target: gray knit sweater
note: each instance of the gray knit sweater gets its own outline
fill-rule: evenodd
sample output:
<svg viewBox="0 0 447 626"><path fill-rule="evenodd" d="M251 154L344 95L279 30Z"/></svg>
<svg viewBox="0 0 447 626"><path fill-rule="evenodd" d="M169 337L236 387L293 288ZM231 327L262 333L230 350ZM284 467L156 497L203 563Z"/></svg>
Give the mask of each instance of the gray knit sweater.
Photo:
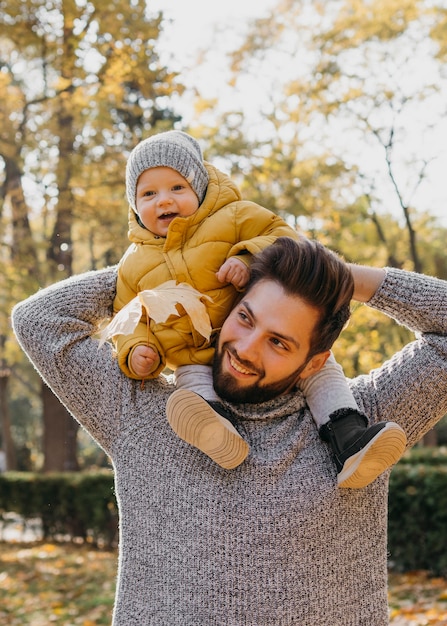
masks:
<svg viewBox="0 0 447 626"><path fill-rule="evenodd" d="M49 386L113 460L120 513L120 541L117 591L113 622L114 626L383 626L388 624L387 593L387 510L388 476L384 475L362 490L337 489L335 467L327 445L321 441L301 395L287 395L265 404L230 407L251 447L248 459L234 471L223 470L200 452L177 438L166 421L165 404L172 387L172 381L161 379L142 385L122 375L107 343L98 351L98 341L91 338L96 323L111 312L116 276L114 267L69 279L44 290L15 307L13 314L14 329L21 345ZM447 411L447 282L396 270L387 270L387 277L370 304L416 331L418 338L377 371L351 381L356 400L371 420L395 420L403 426L412 445Z"/></svg>

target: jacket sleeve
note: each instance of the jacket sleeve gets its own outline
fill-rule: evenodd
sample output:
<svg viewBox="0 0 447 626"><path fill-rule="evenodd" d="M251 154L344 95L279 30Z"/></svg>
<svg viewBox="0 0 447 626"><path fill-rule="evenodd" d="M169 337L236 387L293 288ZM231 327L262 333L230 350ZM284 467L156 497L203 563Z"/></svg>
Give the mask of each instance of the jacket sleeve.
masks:
<svg viewBox="0 0 447 626"><path fill-rule="evenodd" d="M112 357L110 344L106 343L99 349L99 339L94 337L100 323L106 318L111 316L116 283L116 267L84 274L67 279L40 291L14 307L12 314L13 329L20 345L42 378L66 407L108 453L117 438L120 420L120 399L122 388L128 383L119 370L116 361Z"/></svg>
<svg viewBox="0 0 447 626"><path fill-rule="evenodd" d="M447 413L447 282L439 279L401 270L387 268L386 278L368 305L382 312L415 333L415 340L407 345L379 368L366 376L361 376L352 381L352 389L356 398L367 415L374 421L391 420L399 423L406 432L411 447Z"/></svg>
<svg viewBox="0 0 447 626"><path fill-rule="evenodd" d="M244 253L255 255L273 243L278 237L285 236L299 239L300 235L279 216L269 210L254 203L240 201L237 205L235 216L236 226L238 231L236 239L238 243L233 246L228 253L227 258L241 254L242 261Z"/></svg>
<svg viewBox="0 0 447 626"><path fill-rule="evenodd" d="M120 368L123 373L130 378L137 380L141 380L141 376L138 375L131 369L130 364L132 352L138 345L150 346L159 356L159 362L157 368L146 378L150 379L158 377L165 367L166 363L163 349L153 332L148 328L145 316L145 320L139 323L131 335L119 335L114 337L114 344L118 362Z"/></svg>
<svg viewBox="0 0 447 626"><path fill-rule="evenodd" d="M130 368L130 358L133 350L139 345L149 346L159 355L159 362L157 368L149 375L148 379L157 377L165 367L165 359L163 350L160 344L148 326L146 315L143 315L140 322L131 335L118 335L112 338L118 363L121 370L127 377L137 380L141 380L141 376L139 376ZM126 266L126 254L118 266L116 295L114 299L113 308L114 315L118 312L136 296L138 292L138 286L128 279L129 275Z"/></svg>

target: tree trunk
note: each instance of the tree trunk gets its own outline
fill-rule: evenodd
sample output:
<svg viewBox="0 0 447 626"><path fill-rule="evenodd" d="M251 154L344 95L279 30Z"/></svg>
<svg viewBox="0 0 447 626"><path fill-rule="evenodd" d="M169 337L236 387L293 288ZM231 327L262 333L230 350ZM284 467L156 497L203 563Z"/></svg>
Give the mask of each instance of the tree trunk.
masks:
<svg viewBox="0 0 447 626"><path fill-rule="evenodd" d="M422 440L422 444L427 447L436 447L438 444L438 438L437 433L435 429L431 429L423 438Z"/></svg>
<svg viewBox="0 0 447 626"><path fill-rule="evenodd" d="M77 423L48 387L42 382L42 393L44 428L43 446L44 456L44 466L43 470L46 472L55 471L78 471L79 467L77 457L77 432L79 427Z"/></svg>
<svg viewBox="0 0 447 626"><path fill-rule="evenodd" d="M38 281L38 262L36 250L30 226L28 215L28 208L24 196L22 184L22 174L20 166L20 158L17 153L13 158L8 158L3 155L5 166L5 192L9 199L12 210L12 233L11 260L21 268L25 268L28 274L30 279Z"/></svg>
<svg viewBox="0 0 447 626"><path fill-rule="evenodd" d="M7 367L2 367L0 371L0 416L1 444L0 449L5 453L5 469L10 470L16 469L16 453L11 434L11 427L7 391L9 379L9 371Z"/></svg>
<svg viewBox="0 0 447 626"><path fill-rule="evenodd" d="M55 281L71 276L73 256L72 246L73 198L71 183L74 167L73 159L76 131L74 123L72 100L72 92L71 88L59 94L55 119L59 141L59 154L56 175L58 190L58 198L54 228L48 243L47 254L49 276ZM75 471L79 469L77 458L77 436L78 424L49 389L42 384L43 421L44 425L44 471ZM64 28L62 61L59 68L62 78L71 84L75 75L76 57L73 47L75 42L73 33L74 23L71 16L76 15L74 0L69 0L64 4Z"/></svg>

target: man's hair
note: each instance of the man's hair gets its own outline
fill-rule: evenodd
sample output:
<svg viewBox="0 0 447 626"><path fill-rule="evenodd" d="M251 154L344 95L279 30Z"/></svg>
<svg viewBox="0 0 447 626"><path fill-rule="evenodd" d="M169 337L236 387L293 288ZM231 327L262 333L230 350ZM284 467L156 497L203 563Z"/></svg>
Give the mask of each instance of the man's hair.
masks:
<svg viewBox="0 0 447 626"><path fill-rule="evenodd" d="M350 317L350 303L354 288L354 280L348 266L339 256L316 241L302 238L298 241L288 237L280 237L272 244L254 257L250 270L250 278L245 290L246 293L257 283L263 280L269 280L278 283L288 295L298 297L320 312L320 318L312 333L308 358L330 349L340 334Z"/></svg>

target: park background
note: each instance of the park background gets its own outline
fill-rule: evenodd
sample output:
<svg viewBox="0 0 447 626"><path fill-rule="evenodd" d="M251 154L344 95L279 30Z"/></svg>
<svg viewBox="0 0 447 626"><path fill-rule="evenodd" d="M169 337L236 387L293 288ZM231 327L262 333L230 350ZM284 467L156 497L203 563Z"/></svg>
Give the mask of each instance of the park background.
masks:
<svg viewBox="0 0 447 626"><path fill-rule="evenodd" d="M12 335L9 318L12 305L42 287L73 274L117 263L127 246L127 208L124 185L125 162L130 151L142 138L174 127L192 133L200 142L206 158L236 179L244 196L282 215L306 235L317 238L349 261L419 271L447 279L445 184L447 165L447 10L446 0L272 0L214 3L203 0L21 0L15 3L0 0L0 443L10 484L27 494L23 480L33 480L34 493L45 475L112 472L107 458L70 417L33 371ZM351 322L333 350L349 377L376 367L411 338L410 333L366 307L355 306ZM414 463L398 464L396 481L405 480L405 491L416 526L433 525L425 501L416 497L423 489L447 517L447 504L432 491L435 482L441 493L447 441L446 418L426 437ZM432 571L443 575L447 560L446 547L435 533L438 553ZM422 539L413 534L406 542L418 546ZM406 569L414 562L407 558Z"/></svg>

